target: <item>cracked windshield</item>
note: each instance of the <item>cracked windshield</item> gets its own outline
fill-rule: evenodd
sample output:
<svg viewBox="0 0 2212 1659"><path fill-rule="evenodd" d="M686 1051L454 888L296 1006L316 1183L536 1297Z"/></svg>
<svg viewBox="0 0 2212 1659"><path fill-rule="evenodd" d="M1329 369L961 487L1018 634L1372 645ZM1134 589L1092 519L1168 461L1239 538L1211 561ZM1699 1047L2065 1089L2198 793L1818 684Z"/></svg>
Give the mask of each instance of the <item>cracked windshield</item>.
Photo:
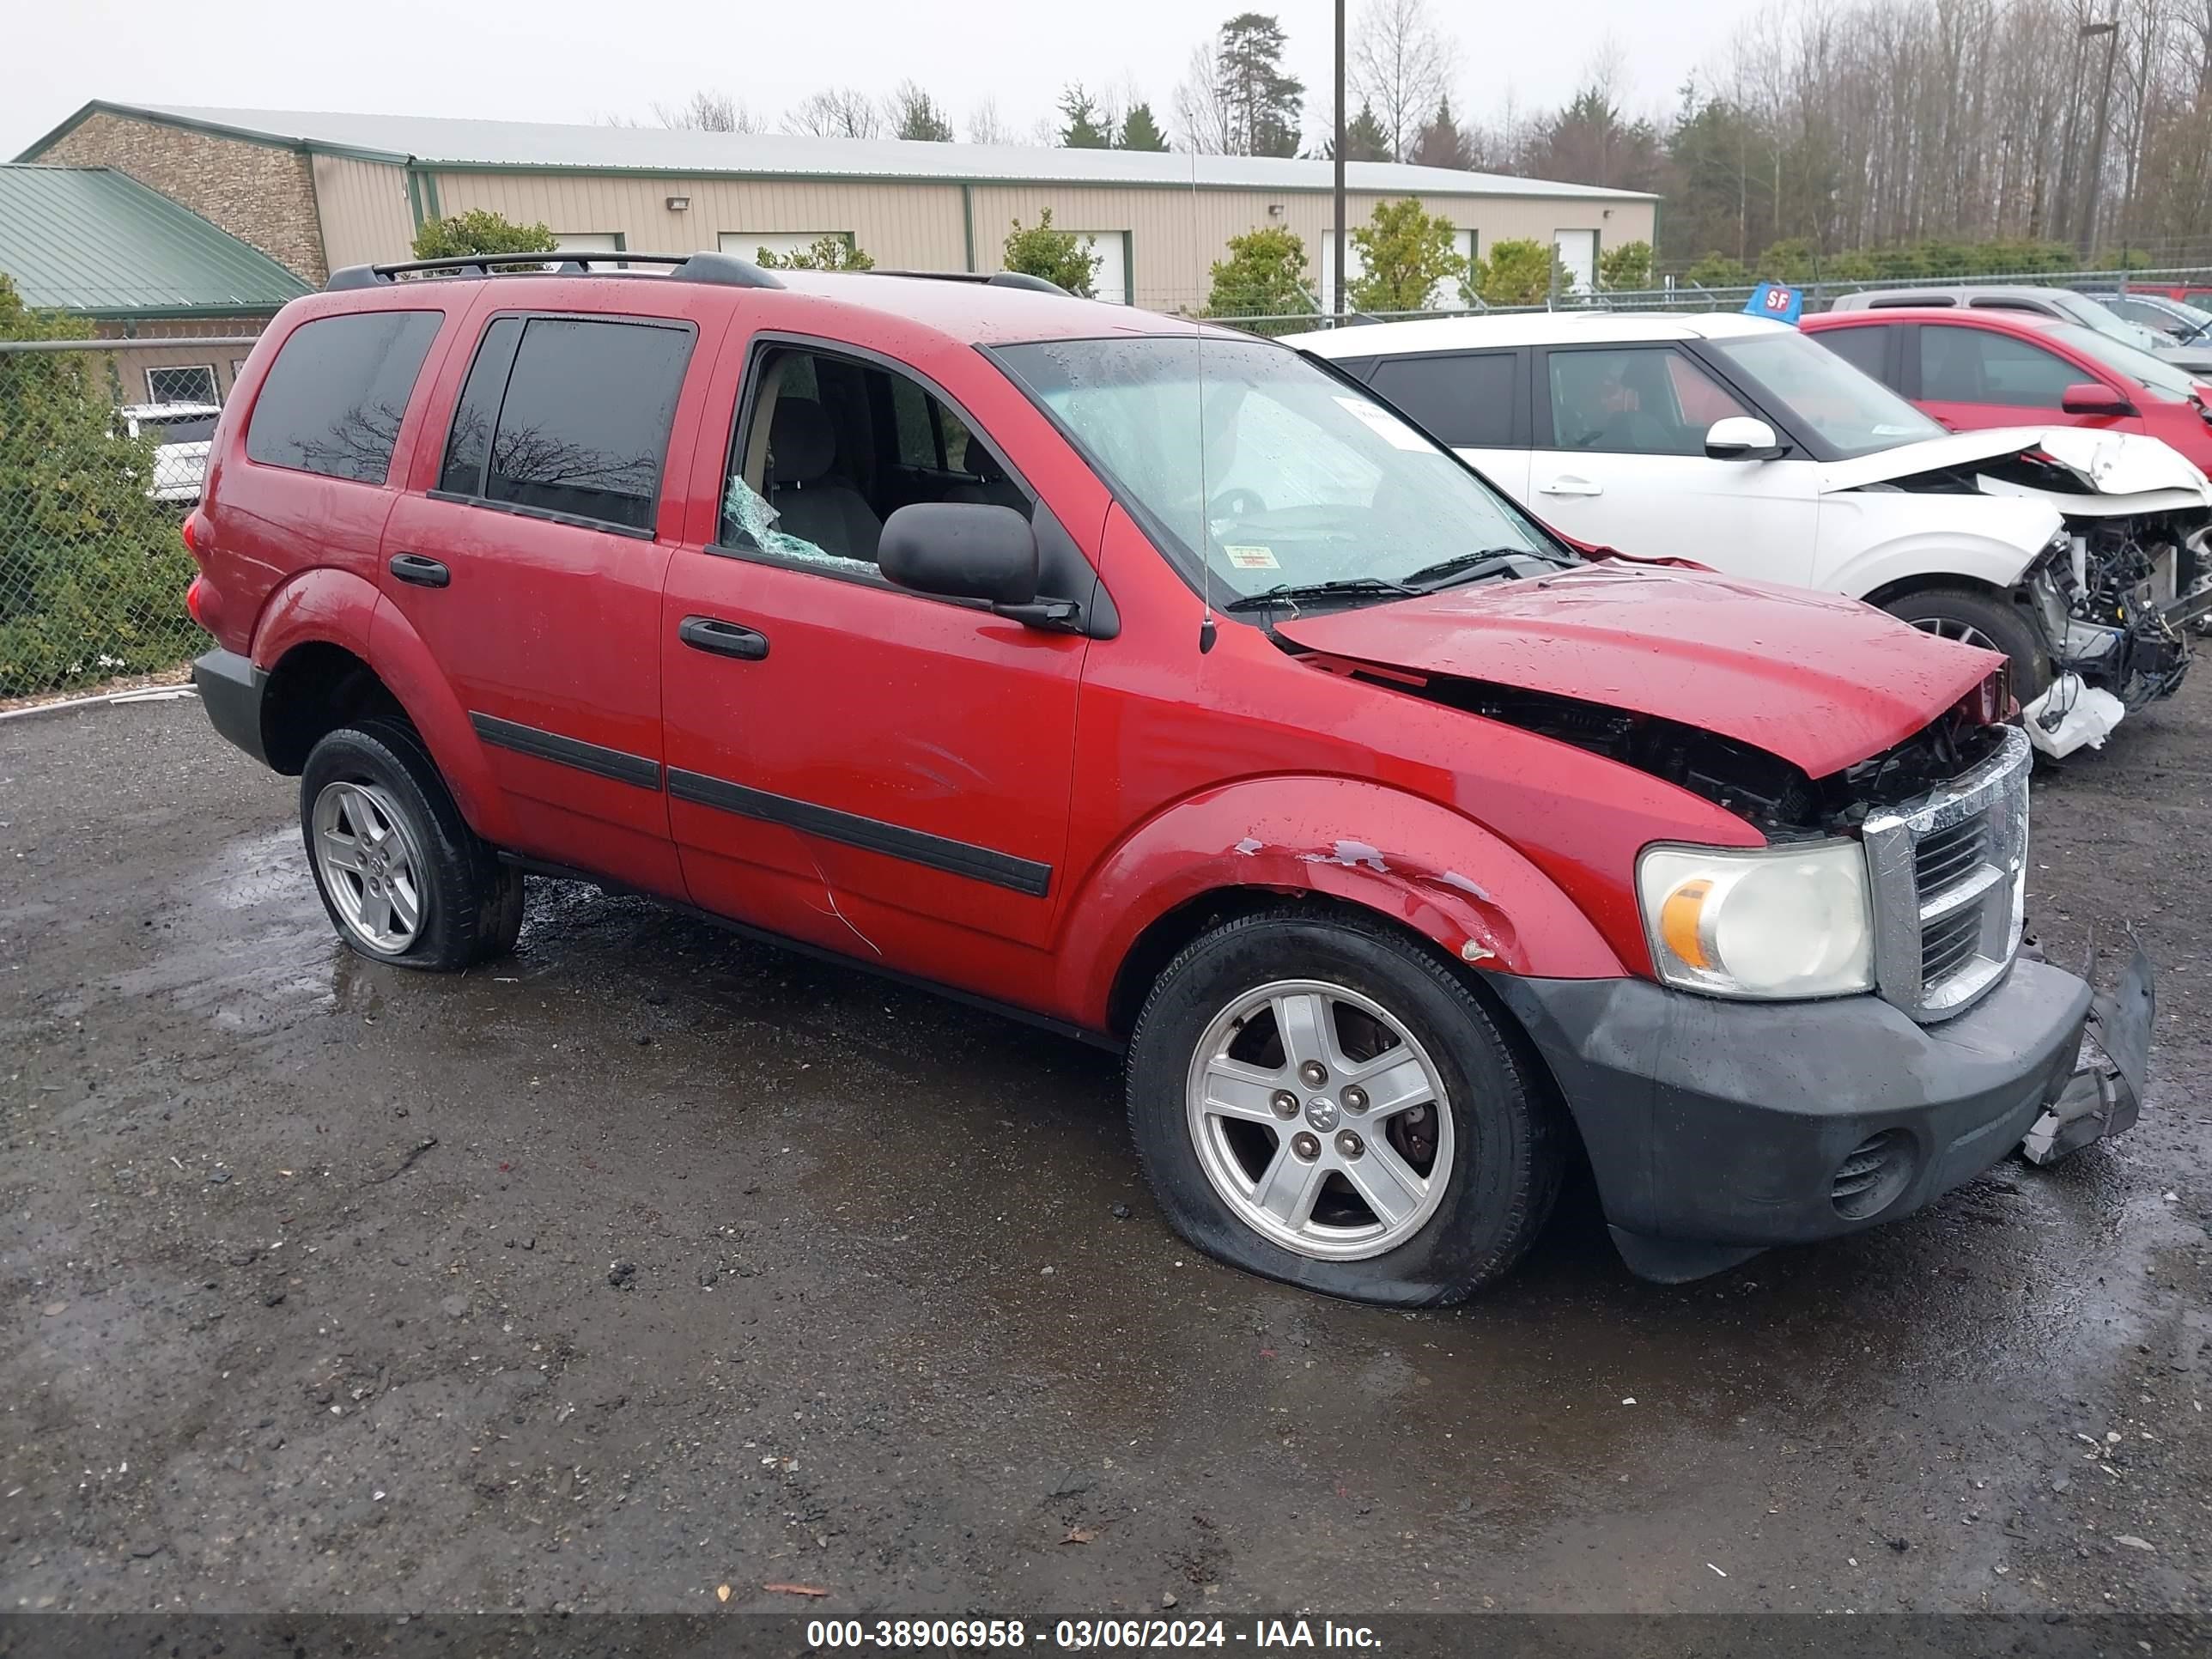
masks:
<svg viewBox="0 0 2212 1659"><path fill-rule="evenodd" d="M1389 410L1282 346L1187 337L1055 342L1002 348L996 356L1041 399L1193 574L1202 556L1216 591L1249 599L1335 583L1386 594L1486 575L1539 572L1571 557L1446 452Z"/></svg>

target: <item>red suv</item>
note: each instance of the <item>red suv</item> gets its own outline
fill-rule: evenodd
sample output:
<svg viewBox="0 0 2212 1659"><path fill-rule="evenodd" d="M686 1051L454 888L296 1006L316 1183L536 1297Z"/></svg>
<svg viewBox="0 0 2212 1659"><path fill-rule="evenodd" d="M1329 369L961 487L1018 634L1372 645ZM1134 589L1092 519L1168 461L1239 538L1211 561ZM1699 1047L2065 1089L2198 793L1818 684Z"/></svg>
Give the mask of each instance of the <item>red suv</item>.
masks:
<svg viewBox="0 0 2212 1659"><path fill-rule="evenodd" d="M2073 425L2142 434L2162 439L2202 469L2212 469L2212 416L2197 376L2081 325L2014 310L1918 307L1825 313L1803 319L1803 331L1956 430L2038 425Z"/></svg>
<svg viewBox="0 0 2212 1659"><path fill-rule="evenodd" d="M654 279L625 271L497 275L465 261L349 270L281 313L252 355L216 435L205 502L189 521L194 616L221 641L196 676L217 730L280 772L296 775L310 867L340 936L376 961L455 970L515 942L526 873L587 878L1126 1048L1133 1136L1164 1210L1194 1243L1245 1268L1337 1294L1407 1304L1453 1300L1510 1267L1540 1228L1578 1136L1629 1264L1669 1279L1904 1213L1987 1168L2034 1128L2057 1147L2132 1121L2135 1097L2115 1068L2075 1069L2091 994L2079 978L2018 955L2030 761L1996 656L1930 638L1856 603L1576 553L1352 381L1278 343L1040 290L1034 279L787 272L700 254Z"/></svg>

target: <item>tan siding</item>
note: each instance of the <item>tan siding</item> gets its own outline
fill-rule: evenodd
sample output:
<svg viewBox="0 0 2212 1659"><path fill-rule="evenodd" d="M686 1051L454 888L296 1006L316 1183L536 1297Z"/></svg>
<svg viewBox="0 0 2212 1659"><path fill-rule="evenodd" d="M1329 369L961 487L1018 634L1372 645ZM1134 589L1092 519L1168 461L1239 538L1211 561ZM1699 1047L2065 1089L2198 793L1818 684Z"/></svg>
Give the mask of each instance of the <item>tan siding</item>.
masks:
<svg viewBox="0 0 2212 1659"><path fill-rule="evenodd" d="M395 165L320 155L313 158L313 175L325 247L331 267L404 259L409 256L416 230L405 169Z"/></svg>
<svg viewBox="0 0 2212 1659"><path fill-rule="evenodd" d="M960 270L966 266L961 185L931 183L823 181L495 171L439 173L436 185L442 210L448 215L484 207L521 222L543 222L556 233L619 232L632 250L678 252L715 247L720 232L848 232L880 266ZM981 184L972 186L976 268L1001 269L1005 240L1017 216L1027 225L1048 207L1058 227L1096 233L1129 232L1137 303L1163 310L1193 309L1205 302L1211 264L1223 257L1229 237L1269 223L1286 224L1304 240L1316 289L1331 207L1327 193ZM1598 229L1601 248L1651 237L1655 210L1649 202L1434 194L1425 204L1462 228L1474 228L1484 250L1500 239L1529 237L1547 242L1558 229ZM1358 228L1385 197L1356 191L1348 196L1349 222ZM671 213L665 198L689 196L689 211Z"/></svg>
<svg viewBox="0 0 2212 1659"><path fill-rule="evenodd" d="M251 346L205 347L191 344L192 338L241 337L257 334L266 325L270 313L227 318L161 320L136 325L137 335L131 345L108 354L90 354L94 386L123 404L149 402L146 371L149 367L206 364L214 366L221 398L228 399L233 382L232 363L245 360ZM101 337L121 339L126 325L105 319L94 326Z"/></svg>
<svg viewBox="0 0 2212 1659"><path fill-rule="evenodd" d="M714 248L722 232L848 232L880 264L958 270L965 265L958 185L506 172L437 173L439 204L447 216L483 207L524 223L542 222L556 233L617 232L635 251L681 252ZM672 213L665 204L670 196L689 197L689 210Z"/></svg>

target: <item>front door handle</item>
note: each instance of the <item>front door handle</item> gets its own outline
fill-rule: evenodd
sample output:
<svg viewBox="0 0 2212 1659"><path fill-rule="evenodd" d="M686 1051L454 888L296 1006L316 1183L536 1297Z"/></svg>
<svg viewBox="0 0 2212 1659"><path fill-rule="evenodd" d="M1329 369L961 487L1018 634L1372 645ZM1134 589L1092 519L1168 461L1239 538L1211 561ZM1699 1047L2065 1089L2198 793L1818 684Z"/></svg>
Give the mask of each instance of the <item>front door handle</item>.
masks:
<svg viewBox="0 0 2212 1659"><path fill-rule="evenodd" d="M1589 497L1602 495L1602 486L1591 481L1575 476L1561 476L1540 487L1539 493L1552 496L1570 496Z"/></svg>
<svg viewBox="0 0 2212 1659"><path fill-rule="evenodd" d="M400 553L391 559L389 568L396 580L408 584L431 588L444 588L450 585L451 574L447 566L438 561L412 553Z"/></svg>
<svg viewBox="0 0 2212 1659"><path fill-rule="evenodd" d="M684 618L678 628L678 637L685 645L705 652L743 660L761 660L769 654L769 641L764 635L749 627L717 618L694 615Z"/></svg>

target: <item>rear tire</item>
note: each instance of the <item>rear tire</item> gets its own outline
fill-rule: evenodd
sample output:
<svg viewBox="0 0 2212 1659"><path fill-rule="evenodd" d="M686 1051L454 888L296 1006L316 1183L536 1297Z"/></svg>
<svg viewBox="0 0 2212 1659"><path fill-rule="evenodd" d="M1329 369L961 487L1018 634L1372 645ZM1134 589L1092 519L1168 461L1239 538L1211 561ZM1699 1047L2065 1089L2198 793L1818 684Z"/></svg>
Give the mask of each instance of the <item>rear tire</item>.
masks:
<svg viewBox="0 0 2212 1659"><path fill-rule="evenodd" d="M1147 1180L1171 1224L1196 1248L1244 1270L1348 1299L1402 1306L1454 1304L1512 1268L1542 1228L1559 1189L1565 1139L1531 1061L1469 986L1416 942L1366 920L1272 911L1231 921L1187 946L1156 981L1130 1040L1127 1090L1131 1127Z"/></svg>
<svg viewBox="0 0 2212 1659"><path fill-rule="evenodd" d="M403 720L371 719L328 732L313 745L301 773L301 818L310 870L331 922L348 947L373 960L435 971L457 971L513 949L523 915L524 878L467 826L420 737Z"/></svg>
<svg viewBox="0 0 2212 1659"><path fill-rule="evenodd" d="M1936 635L2000 651L2010 659L2014 694L2023 706L2043 694L2051 684L2052 672L2047 646L2029 620L2008 599L1964 589L1943 587L1918 590L1886 601L1881 608L1910 625Z"/></svg>

